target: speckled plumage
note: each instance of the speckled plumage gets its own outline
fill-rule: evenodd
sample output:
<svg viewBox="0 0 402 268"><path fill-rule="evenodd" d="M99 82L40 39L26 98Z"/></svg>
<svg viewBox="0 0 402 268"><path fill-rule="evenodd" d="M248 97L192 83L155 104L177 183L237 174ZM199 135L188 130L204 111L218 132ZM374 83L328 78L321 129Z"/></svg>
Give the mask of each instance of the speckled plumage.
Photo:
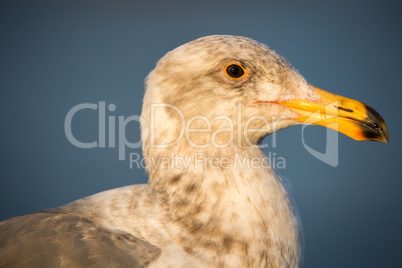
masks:
<svg viewBox="0 0 402 268"><path fill-rule="evenodd" d="M73 202L57 209L18 217L0 223L0 267L213 267L301 267L303 246L301 226L296 209L280 177L269 167L245 167L215 168L197 163L196 153L206 157L225 157L234 163L237 157L264 159L264 153L255 146L267 135L274 131L296 124L294 112L279 105L258 103L259 100L270 101L286 100L294 98L309 99L318 98L311 86L288 62L268 47L248 38L233 36L207 36L188 43L168 53L158 63L147 79L142 115L145 121L141 124L144 156L157 160L172 154L190 158L187 170L176 166L158 167L148 162L149 183L111 190ZM198 116L210 121L210 132L192 133L168 148L160 148L156 145L172 142L180 133L180 117L175 110L167 108L152 109L152 104L172 104L182 112L185 119ZM244 129L247 119L252 116L261 116L267 120L253 120L248 128L263 128L265 123L276 123L275 128L245 136L243 131L224 131L217 133L212 144L211 133L222 128ZM241 63L249 74L244 80L233 80L225 76L222 70L230 63ZM190 126L194 129L206 129L205 122L194 120ZM221 116L231 119L233 126Z"/></svg>

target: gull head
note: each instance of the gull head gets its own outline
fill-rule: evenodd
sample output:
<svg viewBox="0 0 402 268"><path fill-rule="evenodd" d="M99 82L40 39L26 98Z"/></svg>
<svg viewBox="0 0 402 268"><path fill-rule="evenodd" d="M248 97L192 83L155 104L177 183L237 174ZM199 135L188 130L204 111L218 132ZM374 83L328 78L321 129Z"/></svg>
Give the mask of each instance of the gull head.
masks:
<svg viewBox="0 0 402 268"><path fill-rule="evenodd" d="M383 119L374 109L363 103L327 92L309 84L292 65L276 52L267 46L249 38L236 36L215 35L203 37L185 44L167 53L157 64L146 80L146 89L142 114L142 138L145 144L144 149L148 150L150 142L154 145L168 145L166 148L179 144L184 145L211 147L244 147L258 145L265 136L284 128L297 124L315 124L335 129L357 140L372 140L388 142L388 133Z"/></svg>

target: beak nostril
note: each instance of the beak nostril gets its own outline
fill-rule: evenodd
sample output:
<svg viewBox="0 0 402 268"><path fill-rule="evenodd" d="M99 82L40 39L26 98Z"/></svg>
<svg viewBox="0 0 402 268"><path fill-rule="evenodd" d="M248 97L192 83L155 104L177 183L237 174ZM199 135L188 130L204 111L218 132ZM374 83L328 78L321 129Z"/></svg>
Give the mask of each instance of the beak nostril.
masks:
<svg viewBox="0 0 402 268"><path fill-rule="evenodd" d="M353 110L351 109L346 108L342 107L334 106L336 108L343 111L349 112L353 112Z"/></svg>

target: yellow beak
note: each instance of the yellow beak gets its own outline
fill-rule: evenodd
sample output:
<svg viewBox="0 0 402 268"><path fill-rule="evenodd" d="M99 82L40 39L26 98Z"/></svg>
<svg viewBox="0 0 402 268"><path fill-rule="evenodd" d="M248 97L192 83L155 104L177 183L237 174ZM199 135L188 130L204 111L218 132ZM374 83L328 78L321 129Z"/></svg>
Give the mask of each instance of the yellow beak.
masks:
<svg viewBox="0 0 402 268"><path fill-rule="evenodd" d="M313 87L316 92L321 98L317 101L309 101L297 99L290 101L280 102L280 104L297 113L299 115L293 120L324 126L336 130L356 140L370 140L388 143L389 139L388 131L385 123L379 113L369 106L361 102L334 94L315 87Z"/></svg>

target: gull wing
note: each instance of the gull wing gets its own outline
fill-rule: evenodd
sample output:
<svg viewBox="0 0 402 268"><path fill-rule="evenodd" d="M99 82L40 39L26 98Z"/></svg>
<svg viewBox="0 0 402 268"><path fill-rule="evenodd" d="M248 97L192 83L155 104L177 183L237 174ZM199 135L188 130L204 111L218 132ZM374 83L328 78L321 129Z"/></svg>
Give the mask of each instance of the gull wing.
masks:
<svg viewBox="0 0 402 268"><path fill-rule="evenodd" d="M52 209L36 213L24 215L0 222L0 267L135 267L144 267L160 256L161 250L147 242L128 233L108 230L85 218L69 214L61 209Z"/></svg>

